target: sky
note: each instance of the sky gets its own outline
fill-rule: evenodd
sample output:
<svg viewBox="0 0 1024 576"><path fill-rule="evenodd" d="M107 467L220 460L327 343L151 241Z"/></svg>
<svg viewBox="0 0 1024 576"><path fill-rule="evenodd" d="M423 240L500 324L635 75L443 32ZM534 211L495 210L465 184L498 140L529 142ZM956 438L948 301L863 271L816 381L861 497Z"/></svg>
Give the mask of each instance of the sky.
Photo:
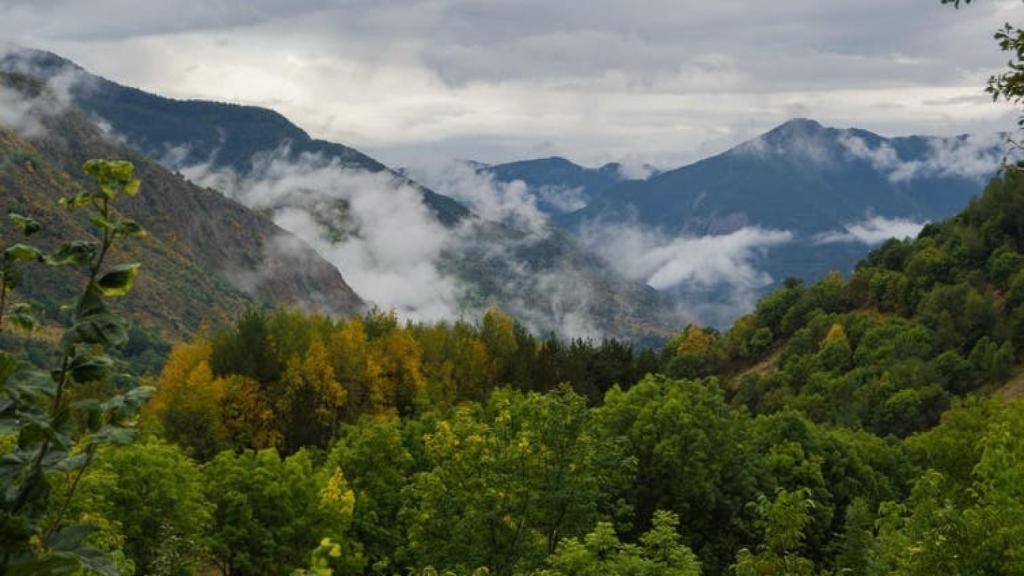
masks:
<svg viewBox="0 0 1024 576"><path fill-rule="evenodd" d="M979 0L957 11L934 0L292 0L0 0L0 40L28 47L52 50L111 80L171 97L219 100L273 107L315 136L348 144L395 166L423 166L458 158L494 162L558 155L592 166L609 161L672 167L715 153L749 139L792 117L810 117L835 127L860 127L888 135L994 132L1012 125L1013 110L993 103L982 90L986 78L1006 65L991 35L1004 22L1024 23L1022 0Z"/></svg>

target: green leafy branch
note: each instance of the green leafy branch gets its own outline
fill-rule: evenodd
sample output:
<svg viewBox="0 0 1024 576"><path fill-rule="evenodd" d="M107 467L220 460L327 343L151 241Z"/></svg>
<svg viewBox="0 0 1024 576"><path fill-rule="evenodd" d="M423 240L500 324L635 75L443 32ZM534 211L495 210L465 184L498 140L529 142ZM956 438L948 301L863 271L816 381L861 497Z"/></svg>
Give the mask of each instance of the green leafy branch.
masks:
<svg viewBox="0 0 1024 576"><path fill-rule="evenodd" d="M97 187L59 200L60 205L69 210L87 210L90 223L96 228L98 238L66 242L50 254L21 242L5 249L0 267L0 326L2 330L9 294L21 284L21 265L36 263L52 267L75 266L85 269L87 280L73 307L71 322L59 343L60 360L50 373L23 368L11 355L0 355L0 432L18 436L15 448L0 459L0 554L0 574L65 574L83 570L111 576L118 574L112 563L86 541L93 528L64 520L79 482L102 445L123 445L134 441L134 418L152 390L140 386L103 401L97 399L71 400L71 387L105 379L115 364L107 352L128 342L128 322L107 307L104 298L123 296L131 292L140 264L107 265L110 249L124 238L145 236L144 230L134 221L117 216L112 206L118 198L136 196L140 185L130 161L98 160L87 161L82 169L96 181ZM26 304L11 305L9 319L18 328L31 330L38 324ZM41 224L26 216L11 214L11 220L26 238L42 230ZM67 488L52 508L50 475L68 474ZM85 422L84 430L78 430L75 422Z"/></svg>

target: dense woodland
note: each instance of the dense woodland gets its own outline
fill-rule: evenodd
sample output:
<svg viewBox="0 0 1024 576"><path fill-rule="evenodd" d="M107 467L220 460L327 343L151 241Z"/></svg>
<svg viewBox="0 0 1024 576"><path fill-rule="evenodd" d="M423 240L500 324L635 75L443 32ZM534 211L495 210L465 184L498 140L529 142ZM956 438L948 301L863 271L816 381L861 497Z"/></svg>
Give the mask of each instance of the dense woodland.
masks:
<svg viewBox="0 0 1024 576"><path fill-rule="evenodd" d="M144 380L155 389L138 418L137 437L97 447L86 468L49 473L52 489L40 517L94 526L85 543L112 560L112 573L268 575L303 570L336 574L473 573L569 575L610 574L1015 574L1024 563L1024 403L1008 399L1021 390L1019 362L1024 345L1024 178L1010 170L955 219L927 227L917 240L891 241L870 255L849 279L834 273L811 287L790 281L724 333L690 325L657 352L620 343L538 339L496 308L476 323L404 324L387 312L340 320L290 310L250 311L234 325L173 346L159 374ZM110 356L111 371L74 372L73 405L126 392L140 378L122 373L134 357L122 350ZM95 433L86 417L69 424L69 458ZM8 437L15 455L24 439Z"/></svg>
<svg viewBox="0 0 1024 576"><path fill-rule="evenodd" d="M866 258L849 278L833 273L812 286L789 280L725 332L689 325L657 351L611 340L564 342L531 334L497 308L478 321L414 325L381 310L354 318L331 318L290 310L252 309L230 327L216 328L168 348L118 315L116 299L132 291L139 265L115 263L118 246L146 235L137 223L120 215L114 204L131 202L140 187L129 162L92 160L83 167L96 184L60 201L96 231L94 236L42 251L27 242L43 226L29 215L11 214L0 263L0 359L0 574L205 575L245 576L306 575L686 576L1024 574L1024 400L1024 194L1021 166L1008 166L960 216L927 226L917 239L888 242ZM38 326L24 284L32 268L70 267L82 286L61 323ZM1022 34L1009 27L999 39L1019 65L990 84L993 94L1019 103L1024 91Z"/></svg>

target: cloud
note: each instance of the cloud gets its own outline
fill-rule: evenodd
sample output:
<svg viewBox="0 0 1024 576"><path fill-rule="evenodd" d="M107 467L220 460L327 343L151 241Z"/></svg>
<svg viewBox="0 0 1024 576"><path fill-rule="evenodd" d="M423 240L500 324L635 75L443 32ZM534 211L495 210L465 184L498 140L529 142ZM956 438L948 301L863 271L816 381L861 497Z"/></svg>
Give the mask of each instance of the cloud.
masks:
<svg viewBox="0 0 1024 576"><path fill-rule="evenodd" d="M894 146L887 141L873 147L860 137L846 133L840 136L839 141L849 156L868 161L874 169L887 175L891 182L903 182L919 178L954 176L979 179L994 176L1007 152L1006 137L997 134L987 135L968 135L952 138L928 138L926 142L927 148L920 157L909 159L902 158Z"/></svg>
<svg viewBox="0 0 1024 576"><path fill-rule="evenodd" d="M557 211L564 214L573 212L584 208L589 202L589 198L585 195L582 187L546 186L542 186L536 189L536 193L539 199L552 208Z"/></svg>
<svg viewBox="0 0 1024 576"><path fill-rule="evenodd" d="M888 218L880 216L872 216L862 221L846 225L843 230L835 230L815 235L813 241L818 244L843 243L853 243L857 242L870 246L878 245L892 238L898 239L915 238L927 223L901 218Z"/></svg>
<svg viewBox="0 0 1024 576"><path fill-rule="evenodd" d="M9 128L25 137L32 138L43 136L47 132L46 125L48 119L62 114L67 111L71 103L70 90L83 82L82 74L74 70L67 70L49 77L40 90L33 87L18 87L6 84L0 84L0 124ZM10 70L19 73L39 77L32 69L22 66ZM9 51L0 48L0 62Z"/></svg>
<svg viewBox="0 0 1024 576"><path fill-rule="evenodd" d="M626 277L644 282L658 290L676 294L682 316L712 324L728 322L738 314L751 308L761 290L772 283L771 275L757 269L756 260L771 248L793 241L792 232L748 227L724 235L690 236L669 236L631 223L617 224L590 222L581 227L581 237L587 246L602 257L607 264Z"/></svg>
<svg viewBox="0 0 1024 576"><path fill-rule="evenodd" d="M523 230L542 237L548 234L548 219L537 206L537 201L524 182L518 180L509 182L497 182L490 172L479 170L469 162L456 161L438 165L422 164L407 170L411 177L431 188L460 202L483 219L506 224L516 229Z"/></svg>
<svg viewBox="0 0 1024 576"><path fill-rule="evenodd" d="M294 235L337 268L356 293L371 303L415 321L446 321L461 318L477 319L489 304L498 304L538 335L554 332L565 338L600 338L606 333L594 311L609 303L594 292L592 272L578 268L580 262L559 252L564 246L520 185L496 184L490 177L450 166L434 170L435 177L445 177L442 191L454 194L480 212L451 229L440 224L422 201L421 191L387 172L373 173L350 169L316 155L293 155L286 148L254 158L251 169L243 176L230 170L212 169L209 164L176 168L194 183L216 189L250 207L268 213L277 225ZM260 271L235 277L236 284L255 292L268 274ZM188 157L187 150L169 150L165 160ZM286 250L288 246L273 244L273 250ZM537 251L548 255L538 260Z"/></svg>
<svg viewBox="0 0 1024 576"><path fill-rule="evenodd" d="M63 53L108 78L173 96L233 101L275 107L319 137L353 144L399 166L425 156L474 158L492 162L561 154L592 165L633 156L661 166L674 166L735 145L796 114L888 133L963 133L1010 125L1013 108L988 103L980 89L989 75L1004 64L990 33L1015 15L1020 2L985 2L957 11L939 5L871 0L849 3L802 0L754 3L732 0L692 5L671 0L566 2L438 0L253 2L184 0L148 2L144 11L122 0L36 2L0 0L0 37Z"/></svg>
<svg viewBox="0 0 1024 576"><path fill-rule="evenodd" d="M274 153L254 158L252 171L244 177L227 170L215 170L206 165L181 168L181 173L198 184L215 188L255 209L269 211L276 224L306 242L324 258L338 268L355 291L370 302L396 311L406 318L429 321L458 317L458 295L456 283L438 270L438 262L450 239L448 230L438 223L422 202L420 192L400 179L386 172L374 173L349 169L315 155L303 155L293 162L285 149Z"/></svg>
<svg viewBox="0 0 1024 576"><path fill-rule="evenodd" d="M619 176L623 179L628 180L646 180L657 173L657 169L653 166L645 162L632 161L628 160L624 160L619 162L618 169Z"/></svg>
<svg viewBox="0 0 1024 576"><path fill-rule="evenodd" d="M626 224L610 224L601 226L585 225L581 234L587 244L604 257L607 262L627 277L643 281L657 290L665 290L684 283L705 286L726 284L744 288L757 288L771 283L771 278L755 269L751 262L756 255L771 247L791 241L793 237L791 232L748 227L723 235L669 237L638 226Z"/></svg>

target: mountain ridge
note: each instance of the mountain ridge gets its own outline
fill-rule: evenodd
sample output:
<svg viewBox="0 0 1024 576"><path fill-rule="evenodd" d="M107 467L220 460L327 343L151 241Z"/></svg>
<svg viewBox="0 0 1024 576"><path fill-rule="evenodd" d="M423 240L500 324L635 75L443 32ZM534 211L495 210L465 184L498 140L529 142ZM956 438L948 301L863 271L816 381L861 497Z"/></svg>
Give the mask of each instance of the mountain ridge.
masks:
<svg viewBox="0 0 1024 576"><path fill-rule="evenodd" d="M193 334L207 325L228 322L248 307L263 305L296 306L338 314L361 312L363 303L334 267L319 259L310 248L259 214L214 191L196 187L133 150L111 140L74 108L65 108L40 118L46 132L28 138L0 125L0 162L4 164L0 211L26 213L46 224L46 238L88 235L86 224L56 206L57 197L90 184L81 171L82 162L93 157L113 157L131 160L143 185L138 196L121 208L148 231L150 237L127 249L126 255L143 263L140 296L129 296L124 302L148 327L168 337ZM37 302L53 320L59 318L59 305L68 296L62 288L67 282L33 283L31 271L23 296ZM47 97L43 87L30 78L0 73L0 87L34 98Z"/></svg>

